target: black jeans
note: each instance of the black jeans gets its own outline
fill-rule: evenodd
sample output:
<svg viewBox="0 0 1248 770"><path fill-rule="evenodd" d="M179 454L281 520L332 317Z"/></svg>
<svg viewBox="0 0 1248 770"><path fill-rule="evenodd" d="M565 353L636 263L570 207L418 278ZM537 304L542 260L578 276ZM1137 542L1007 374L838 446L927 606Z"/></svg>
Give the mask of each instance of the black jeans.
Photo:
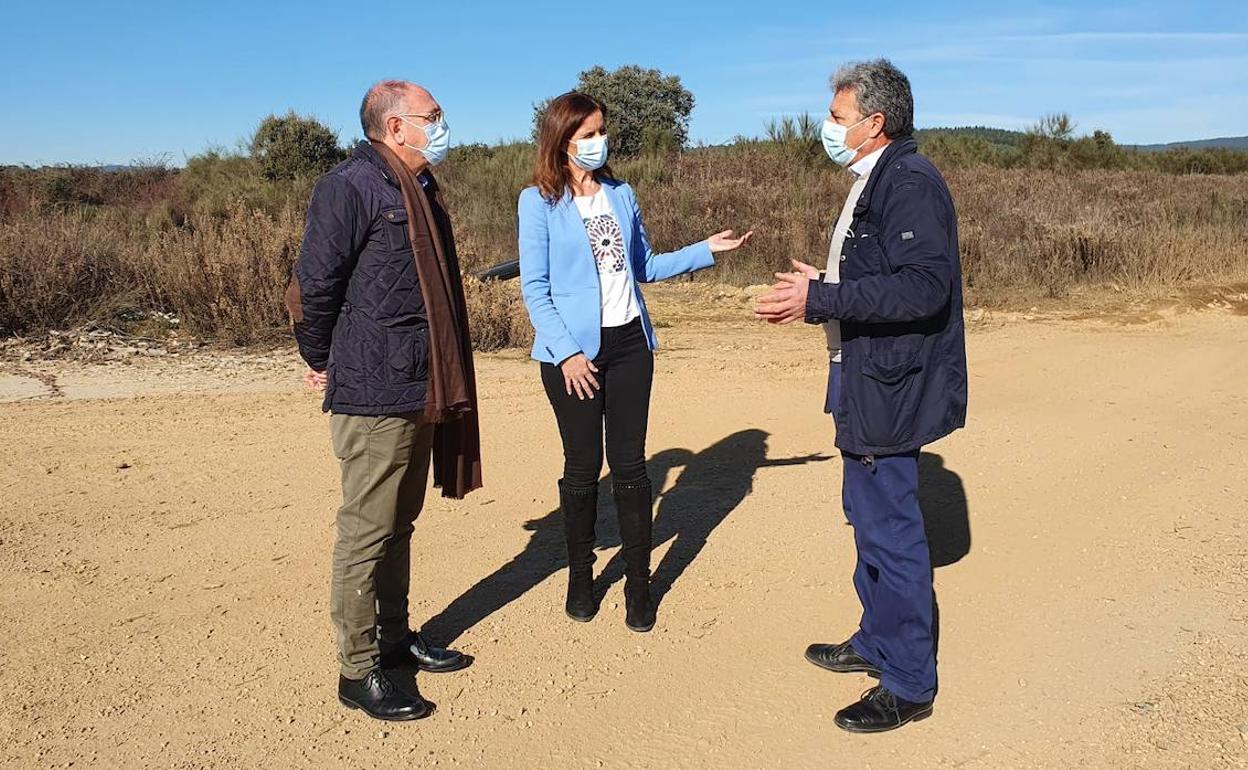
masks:
<svg viewBox="0 0 1248 770"><path fill-rule="evenodd" d="M654 361L639 317L625 326L602 328L600 353L593 361L598 370L595 376L601 387L592 399L581 400L575 393L568 395L560 366L546 363L541 364L542 380L556 416L564 451L564 484L571 488L585 488L597 483L602 466L604 443L604 423L606 456L616 484L634 484L646 481L645 446Z"/></svg>

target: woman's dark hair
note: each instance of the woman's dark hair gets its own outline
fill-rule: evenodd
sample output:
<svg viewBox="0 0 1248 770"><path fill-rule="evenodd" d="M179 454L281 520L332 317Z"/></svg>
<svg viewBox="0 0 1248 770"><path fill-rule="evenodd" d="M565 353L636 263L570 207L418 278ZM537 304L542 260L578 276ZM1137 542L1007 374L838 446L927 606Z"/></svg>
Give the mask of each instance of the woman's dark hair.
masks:
<svg viewBox="0 0 1248 770"><path fill-rule="evenodd" d="M553 205L561 199L571 183L571 174L568 167L569 157L566 147L583 122L596 113L601 112L605 121L608 116L607 108L600 100L586 94L574 91L563 94L550 102L539 124L533 182L538 188L543 198ZM592 172L595 181L612 178L612 173L608 164Z"/></svg>

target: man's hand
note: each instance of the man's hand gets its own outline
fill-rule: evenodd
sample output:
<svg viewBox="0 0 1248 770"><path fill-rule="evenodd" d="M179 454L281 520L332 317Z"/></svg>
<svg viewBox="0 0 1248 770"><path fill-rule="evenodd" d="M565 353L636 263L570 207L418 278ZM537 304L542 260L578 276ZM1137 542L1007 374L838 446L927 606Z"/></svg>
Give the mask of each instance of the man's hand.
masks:
<svg viewBox="0 0 1248 770"><path fill-rule="evenodd" d="M774 324L787 324L804 318L810 280L818 277L818 271L808 265L794 261L794 266L800 272L775 274L778 280L770 293L759 298L755 308L756 317ZM812 277L810 271L815 272Z"/></svg>
<svg viewBox="0 0 1248 770"><path fill-rule="evenodd" d="M309 368L303 377L303 381L308 388L315 391L322 391L326 388L327 380L327 376L325 371L319 371Z"/></svg>
<svg viewBox="0 0 1248 770"><path fill-rule="evenodd" d="M790 259L795 271L810 280L818 280L820 277L820 272L817 268L794 259ZM780 278L780 273L776 275Z"/></svg>

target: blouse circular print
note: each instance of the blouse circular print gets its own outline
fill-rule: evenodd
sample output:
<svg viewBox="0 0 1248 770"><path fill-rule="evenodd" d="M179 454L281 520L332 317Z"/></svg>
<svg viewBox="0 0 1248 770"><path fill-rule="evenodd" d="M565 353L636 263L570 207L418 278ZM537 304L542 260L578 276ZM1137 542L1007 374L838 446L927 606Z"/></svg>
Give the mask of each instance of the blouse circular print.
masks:
<svg viewBox="0 0 1248 770"><path fill-rule="evenodd" d="M625 271L625 260L621 229L614 216L606 213L586 219L585 224L599 273L611 274Z"/></svg>

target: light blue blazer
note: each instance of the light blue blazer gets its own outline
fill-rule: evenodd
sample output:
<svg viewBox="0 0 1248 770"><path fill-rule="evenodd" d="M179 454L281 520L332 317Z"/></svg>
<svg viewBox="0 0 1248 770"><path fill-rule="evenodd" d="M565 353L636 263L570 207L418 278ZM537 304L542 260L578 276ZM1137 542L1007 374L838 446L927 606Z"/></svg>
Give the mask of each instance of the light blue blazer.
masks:
<svg viewBox="0 0 1248 770"><path fill-rule="evenodd" d="M524 188L519 199L519 250L522 293L536 335L531 357L555 365L580 352L592 360L600 351L601 311L599 274L583 221L569 191L552 207L541 195L537 187ZM712 266L715 262L706 240L667 254L654 254L644 228L635 194L628 184L614 180L601 181L621 229L638 308L650 349L657 349L657 340L639 284L653 282Z"/></svg>

